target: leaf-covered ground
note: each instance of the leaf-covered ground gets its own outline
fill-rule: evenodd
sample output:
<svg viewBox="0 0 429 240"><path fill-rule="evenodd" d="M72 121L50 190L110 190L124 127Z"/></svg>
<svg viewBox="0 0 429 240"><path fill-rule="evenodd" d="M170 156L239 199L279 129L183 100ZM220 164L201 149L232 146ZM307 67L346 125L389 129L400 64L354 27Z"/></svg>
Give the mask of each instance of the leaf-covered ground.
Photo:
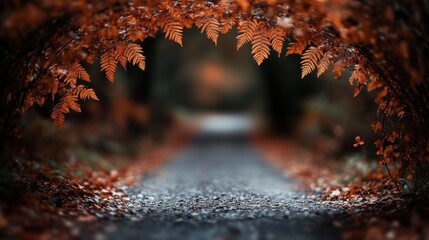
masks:
<svg viewBox="0 0 429 240"><path fill-rule="evenodd" d="M135 149L145 149L132 154L119 153L100 154L95 164L91 164L89 152L79 155L88 161L68 161L61 163L33 154L18 154L13 165L12 183L2 185L0 225L2 239L68 239L77 238L120 239L126 237L165 239L170 238L169 232L187 239L205 237L209 239L218 237L222 239L277 238L286 234L312 239L319 237L351 239L427 239L429 232L428 209L426 204L413 205L396 190L394 184L383 178L383 170L374 168L364 160L340 163L334 159L323 159L299 147L291 141L269 137L254 137L251 145L242 139L199 140L191 145L184 145L186 141L173 137L161 145L144 142L136 143ZM12 177L2 171L2 176Z"/></svg>
<svg viewBox="0 0 429 240"><path fill-rule="evenodd" d="M119 218L128 212L126 190L137 183L141 177L153 171L166 162L172 154L179 150L182 143L171 139L165 143L157 144L144 142L136 144L137 148L145 149L133 154L101 154L96 157L96 165L90 160L96 152L92 151L81 153L88 158L81 161L67 161L63 163L30 154L19 154L15 157L15 161L2 168L2 177L1 192L3 196L0 201L0 234L1 238L24 239L71 239L81 235L82 227L89 222L93 228L99 226L99 218L106 214Z"/></svg>
<svg viewBox="0 0 429 240"><path fill-rule="evenodd" d="M253 138L254 145L264 154L266 160L281 170L286 176L296 180L302 188L306 190L306 198L311 198L323 203L329 204L340 205L352 216L344 221L334 221L335 225L341 229L343 239L429 239L429 221L428 217L429 209L426 203L416 203L412 201L412 197L406 195L404 190L406 186L398 186L389 178L385 168L381 168L364 159L349 159L349 161L341 161L337 159L327 159L299 146L291 140L281 139L275 137L260 136Z"/></svg>

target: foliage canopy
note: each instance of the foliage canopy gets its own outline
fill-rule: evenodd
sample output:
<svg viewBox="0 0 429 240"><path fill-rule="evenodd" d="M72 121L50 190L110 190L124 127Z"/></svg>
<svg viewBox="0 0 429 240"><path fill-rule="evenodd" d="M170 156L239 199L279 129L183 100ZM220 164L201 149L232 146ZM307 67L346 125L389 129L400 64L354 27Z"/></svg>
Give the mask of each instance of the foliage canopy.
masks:
<svg viewBox="0 0 429 240"><path fill-rule="evenodd" d="M63 1L49 0L42 1L31 0L6 3L6 21L1 30L5 42L3 51L6 57L2 62L1 82L3 115L1 119L2 131L5 136L14 136L14 120L35 104L42 105L49 99L56 103L51 116L57 128L62 126L66 114L72 111L80 112L79 100L91 99L98 100L95 92L86 85L92 80L81 63L85 62L91 64L101 55L101 68L109 81L113 82L118 64L125 68L128 62L145 70L145 56L139 43L161 31L165 37L181 45L184 29L196 26L216 45L220 35L225 34L235 26L238 30L237 49L251 43L252 55L259 66L268 57L273 49L280 57L286 47L286 55L299 54L302 59L302 78L314 71L320 76L331 68L338 80L347 68L351 70L350 84L355 86L355 97L364 89L368 91L378 91L375 101L378 106L379 121L371 125L375 133L380 134L380 138L376 143L377 153L381 158L380 164L386 165L397 160L402 164L398 172L392 173L394 178L412 176L419 163L427 164L429 148L427 133L429 112L428 56L427 27L423 22L428 16L426 3L422 7L415 1L381 3L377 1L343 0L326 1L322 0L258 0L254 1L240 0L201 1L197 0L154 1L144 0L67 0ZM285 41L294 39L287 47Z"/></svg>

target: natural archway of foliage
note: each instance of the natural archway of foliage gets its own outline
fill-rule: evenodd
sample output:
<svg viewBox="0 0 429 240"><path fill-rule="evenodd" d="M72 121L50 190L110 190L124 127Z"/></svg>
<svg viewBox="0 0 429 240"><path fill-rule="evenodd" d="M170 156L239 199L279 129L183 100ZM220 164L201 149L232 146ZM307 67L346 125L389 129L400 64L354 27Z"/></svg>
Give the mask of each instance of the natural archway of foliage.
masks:
<svg viewBox="0 0 429 240"><path fill-rule="evenodd" d="M429 162L428 128L429 102L428 59L427 26L423 22L427 17L427 4L416 1L389 2L350 0L259 0L255 1L241 0L202 1L194 0L169 1L129 0L77 0L60 1L54 0L25 0L6 3L6 9L9 13L2 31L7 38L4 51L6 57L2 62L1 83L3 116L0 123L3 136L12 137L17 134L15 119L35 104L42 105L48 100L56 102L52 115L56 128L62 126L66 114L72 111L80 112L79 100L97 99L95 92L86 86L91 80L82 63L92 64L101 55L101 70L105 72L108 80L113 82L118 64L125 68L128 62L145 69L145 59L143 50L137 42L141 42L161 31L165 33L165 37L181 45L183 29L196 26L216 45L219 36L226 33L234 27L238 29L237 48L250 43L255 61L260 65L270 54L272 48L281 58L286 47L286 55L300 54L302 59L302 78L316 70L318 77L331 68L339 80L347 68L351 70L350 84L355 87L355 98L362 90L377 91L376 101L380 121L371 124L373 131L381 136L375 143L377 152L380 157L380 165L391 166L389 174L397 181L414 181L416 188L425 185L428 170L424 168ZM357 138L357 145L364 143Z"/></svg>

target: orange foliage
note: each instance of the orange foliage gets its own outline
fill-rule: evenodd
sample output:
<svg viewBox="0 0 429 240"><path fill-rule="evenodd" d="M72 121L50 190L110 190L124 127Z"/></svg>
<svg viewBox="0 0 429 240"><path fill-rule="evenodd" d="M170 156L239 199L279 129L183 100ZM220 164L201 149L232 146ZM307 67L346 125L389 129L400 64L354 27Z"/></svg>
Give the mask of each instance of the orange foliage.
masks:
<svg viewBox="0 0 429 240"><path fill-rule="evenodd" d="M408 42L420 42L417 35L403 27L395 28L390 26L403 26L402 21L409 21L395 14L396 7L391 4L356 0L332 1L319 1L305 0L296 2L287 0L222 1L183 0L179 1L113 0L98 1L92 0L67 1L47 0L43 1L28 1L22 9L10 3L4 31L8 40L15 43L23 52L14 54L22 57L20 66L13 57L9 65L21 71L12 75L20 81L4 90L10 92L3 99L5 105L15 101L21 113L35 104L43 105L49 97L57 100L52 115L56 127L61 127L66 113L80 110L78 99L97 99L93 90L85 87L84 82L89 82L90 78L80 63L85 62L91 64L101 55L101 70L105 72L108 80L113 82L118 63L125 68L128 61L145 69L145 59L142 48L134 41L143 41L149 37L154 37L159 30L165 33L165 37L182 46L183 28L199 27L216 45L220 35L226 33L236 25L238 30L237 49L248 43L252 44L252 54L259 65L270 55L270 46L280 55L285 41L289 42L286 55L297 54L302 55L302 78L317 69L317 77L328 70L331 64L338 80L348 68L352 72L350 83L355 86L355 98L365 87L369 92L380 88L375 100L379 107L378 113L381 122L373 125L374 131L381 134L381 140L375 143L380 157L390 162L401 157L402 173L412 171L415 162L428 157L429 141L424 131L429 127L427 120L429 105L427 101L428 85L424 80L426 66L411 59L412 54L418 54L420 63L424 63L424 48L416 46L417 52L411 50ZM410 24L426 29L424 24L414 20ZM404 6L416 12L422 11L411 4ZM22 47L34 41L35 47ZM9 76L11 72L4 71L4 75ZM395 68L399 74L391 74ZM407 120L415 125L406 124Z"/></svg>

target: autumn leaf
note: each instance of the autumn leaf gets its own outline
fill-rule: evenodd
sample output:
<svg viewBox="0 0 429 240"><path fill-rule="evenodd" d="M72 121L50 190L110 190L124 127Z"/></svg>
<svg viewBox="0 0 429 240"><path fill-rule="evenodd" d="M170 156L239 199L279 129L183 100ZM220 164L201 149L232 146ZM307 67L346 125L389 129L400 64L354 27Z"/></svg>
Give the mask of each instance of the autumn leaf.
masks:
<svg viewBox="0 0 429 240"><path fill-rule="evenodd" d="M356 143L353 144L354 147L356 147L364 145L364 141L362 140L360 136L357 136L355 139Z"/></svg>

